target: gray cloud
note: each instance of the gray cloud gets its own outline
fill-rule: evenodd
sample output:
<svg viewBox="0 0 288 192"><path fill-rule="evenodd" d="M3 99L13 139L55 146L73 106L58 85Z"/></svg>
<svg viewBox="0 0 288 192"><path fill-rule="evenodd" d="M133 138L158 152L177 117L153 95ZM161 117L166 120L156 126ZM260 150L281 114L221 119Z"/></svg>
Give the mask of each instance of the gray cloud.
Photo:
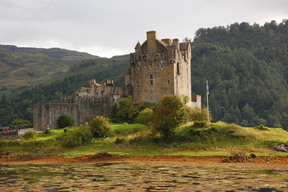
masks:
<svg viewBox="0 0 288 192"><path fill-rule="evenodd" d="M149 30L157 30L159 38L169 37L182 39L186 37L193 38L196 30L202 27L225 26L237 22L245 21L251 23L257 23L264 24L265 21L277 20L278 22L288 17L288 0L240 0L170 0L147 0L143 1L137 0L49 0L0 0L0 44L13 44L19 46L52 47L58 47L75 50L86 51L92 54L103 56L111 56L117 54L124 54L132 51L137 41L143 42L146 36L145 32Z"/></svg>

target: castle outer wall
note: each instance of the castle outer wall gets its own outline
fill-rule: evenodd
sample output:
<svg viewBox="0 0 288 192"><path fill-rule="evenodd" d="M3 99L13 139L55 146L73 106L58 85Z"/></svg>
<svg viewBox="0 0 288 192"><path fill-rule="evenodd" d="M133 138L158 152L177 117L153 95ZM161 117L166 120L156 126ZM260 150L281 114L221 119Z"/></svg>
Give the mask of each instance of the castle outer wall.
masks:
<svg viewBox="0 0 288 192"><path fill-rule="evenodd" d="M78 126L86 122L97 115L109 115L121 96L113 95L115 96L107 96L99 98L95 97L65 97L61 99L61 103L51 104L38 104L34 105L33 112L33 125L34 129L39 131L43 131L47 129L57 129L57 121L60 115L66 115L73 118L75 121L74 126Z"/></svg>

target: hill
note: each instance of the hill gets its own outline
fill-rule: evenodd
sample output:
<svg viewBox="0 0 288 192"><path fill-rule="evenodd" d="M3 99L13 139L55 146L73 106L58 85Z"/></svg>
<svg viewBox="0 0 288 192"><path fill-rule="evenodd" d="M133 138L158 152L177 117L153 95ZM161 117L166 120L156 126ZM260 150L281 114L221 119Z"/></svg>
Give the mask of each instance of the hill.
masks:
<svg viewBox="0 0 288 192"><path fill-rule="evenodd" d="M199 29L192 44L192 63L193 91L202 95L206 94L205 85L205 79L209 80L210 88L210 100L211 108L214 120L235 123L245 126L253 126L263 124L273 127L283 127L288 130L288 43L288 21L284 20L278 24L274 21L267 23L263 26L255 24L251 25L247 23L236 23L226 27L218 27L203 29ZM203 103L207 103L205 98Z"/></svg>
<svg viewBox="0 0 288 192"><path fill-rule="evenodd" d="M90 55L90 54L73 51L57 48L46 49L38 48L22 48L10 45L0 45L0 81L1 89L8 89L34 85L40 82L59 77L69 70L71 66L73 66L84 60L88 59L99 58L99 57Z"/></svg>
<svg viewBox="0 0 288 192"><path fill-rule="evenodd" d="M126 73L129 66L129 55L123 56L115 56L110 59L106 58L102 58L85 60L81 62L77 65L72 66L67 72L57 79L41 83L34 86L29 87L19 88L15 90L3 92L0 96L0 127L2 126L9 125L12 120L16 118L20 118L28 120L32 122L32 116L33 104L35 104L59 102L60 97L64 96L73 95L75 91L81 87L86 85L89 79L94 78L99 82L104 81L108 79L113 79L117 85L124 84L124 74Z"/></svg>

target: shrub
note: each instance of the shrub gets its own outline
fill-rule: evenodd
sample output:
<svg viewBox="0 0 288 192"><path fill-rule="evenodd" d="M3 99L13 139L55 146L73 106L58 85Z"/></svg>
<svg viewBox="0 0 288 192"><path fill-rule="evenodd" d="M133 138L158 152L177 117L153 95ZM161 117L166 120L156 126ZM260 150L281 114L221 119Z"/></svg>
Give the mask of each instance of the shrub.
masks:
<svg viewBox="0 0 288 192"><path fill-rule="evenodd" d="M37 138L36 137L37 133L34 131L28 131L24 133L21 137L26 140L31 139Z"/></svg>
<svg viewBox="0 0 288 192"><path fill-rule="evenodd" d="M98 138L103 138L112 135L112 132L109 123L109 119L103 116L97 116L88 122L88 124L89 126L93 135L93 137Z"/></svg>
<svg viewBox="0 0 288 192"><path fill-rule="evenodd" d="M122 138L118 138L115 140L115 144L122 144L126 143L126 140Z"/></svg>
<svg viewBox="0 0 288 192"><path fill-rule="evenodd" d="M74 119L66 115L63 115L59 116L59 117L57 121L58 128L63 128L72 126L74 123Z"/></svg>
<svg viewBox="0 0 288 192"><path fill-rule="evenodd" d="M203 121L198 121L194 122L192 127L195 128L202 128L207 127L207 122Z"/></svg>
<svg viewBox="0 0 288 192"><path fill-rule="evenodd" d="M75 128L71 130L59 138L60 142L63 147L76 147L91 143L92 139L92 134L90 129L86 126L80 126L82 127Z"/></svg>
<svg viewBox="0 0 288 192"><path fill-rule="evenodd" d="M268 127L267 127L262 124L254 128L256 129L264 131L269 131Z"/></svg>
<svg viewBox="0 0 288 192"><path fill-rule="evenodd" d="M188 119L194 121L208 121L207 110L207 108L201 108L203 109L196 107L197 108L192 108L188 106L185 106L185 109L188 115ZM209 113L209 119L210 123L212 119L212 116L210 112Z"/></svg>
<svg viewBox="0 0 288 192"><path fill-rule="evenodd" d="M124 121L133 122L134 119L138 113L138 109L136 105L135 105L131 96L129 96L125 98L120 98L119 100L119 104L117 106L117 111L116 115L117 119Z"/></svg>
<svg viewBox="0 0 288 192"><path fill-rule="evenodd" d="M135 121L143 124L148 125L151 123L153 110L149 108L145 108L145 109L141 111L135 120L137 120Z"/></svg>
<svg viewBox="0 0 288 192"><path fill-rule="evenodd" d="M153 112L152 119L152 124L155 131L160 133L164 138L167 141L171 139L174 134L175 128L177 127L186 121L187 115L186 111L185 111L183 102L181 100L178 96L174 95L166 95L162 97L161 98L159 104L158 104Z"/></svg>
<svg viewBox="0 0 288 192"><path fill-rule="evenodd" d="M50 129L46 129L44 133L47 134L51 134L52 132L52 130Z"/></svg>
<svg viewBox="0 0 288 192"><path fill-rule="evenodd" d="M31 123L27 120L21 119L15 119L13 120L12 120L11 124L14 125L18 126L21 125L26 125Z"/></svg>

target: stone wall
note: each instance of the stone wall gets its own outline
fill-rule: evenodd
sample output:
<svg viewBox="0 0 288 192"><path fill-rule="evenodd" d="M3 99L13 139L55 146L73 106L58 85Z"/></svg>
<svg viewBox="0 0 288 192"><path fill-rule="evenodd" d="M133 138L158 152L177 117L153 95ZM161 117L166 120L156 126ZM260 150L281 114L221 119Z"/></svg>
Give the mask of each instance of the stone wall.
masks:
<svg viewBox="0 0 288 192"><path fill-rule="evenodd" d="M128 72L125 77L125 84L133 86L133 98L136 103L147 102L157 103L161 96L170 94L180 96L184 95L189 97L189 103L186 105L192 106L192 101L191 97L192 93L191 76L191 50L190 43L179 43L179 39L167 39L157 40L155 31L149 31L147 34L147 40L142 45L138 42L135 47L135 52L130 54L130 67Z"/></svg>
<svg viewBox="0 0 288 192"><path fill-rule="evenodd" d="M70 97L65 97L61 99L61 103L51 104L38 104L34 105L33 112L34 123L33 126L35 130L40 130L42 131L48 129L53 129L57 128L57 119L62 115L66 115L72 117L75 121L75 127L86 122L97 115L107 115L111 113L113 108L116 104L121 96L119 95L115 95L113 96L108 96L99 98L93 97L76 97L78 96Z"/></svg>

